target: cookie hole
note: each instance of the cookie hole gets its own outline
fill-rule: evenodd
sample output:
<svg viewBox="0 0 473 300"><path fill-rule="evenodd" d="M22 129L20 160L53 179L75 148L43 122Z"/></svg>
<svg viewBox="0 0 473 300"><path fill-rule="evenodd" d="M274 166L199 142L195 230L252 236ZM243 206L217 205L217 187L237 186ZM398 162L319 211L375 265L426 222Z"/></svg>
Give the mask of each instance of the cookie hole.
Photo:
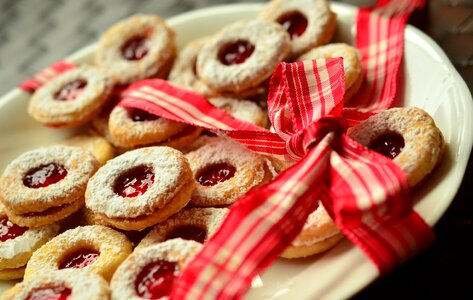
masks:
<svg viewBox="0 0 473 300"><path fill-rule="evenodd" d="M68 268L81 269L93 263L99 258L100 252L90 248L81 248L72 252L62 259L59 265L59 269L64 269Z"/></svg>
<svg viewBox="0 0 473 300"><path fill-rule="evenodd" d="M297 11L293 11L285 14L279 17L276 21L289 33L291 40L292 40L302 35L306 31L308 23L307 19L301 12Z"/></svg>
<svg viewBox="0 0 473 300"><path fill-rule="evenodd" d="M152 114L140 109L134 108L132 108L127 110L130 118L131 119L135 122L152 121L159 119L159 116Z"/></svg>
<svg viewBox="0 0 473 300"><path fill-rule="evenodd" d="M207 235L207 231L203 228L199 226L193 225L183 225L175 228L170 231L166 236L165 240L173 239L176 238L180 238L186 240L192 240L200 243L203 244L205 240Z"/></svg>
<svg viewBox="0 0 473 300"><path fill-rule="evenodd" d="M238 41L226 44L220 50L218 54L218 58L221 63L225 65L232 65L244 63L252 54L254 52L255 46L249 42L245 40L238 40Z"/></svg>
<svg viewBox="0 0 473 300"><path fill-rule="evenodd" d="M152 169L146 166L142 165L133 168L120 175L117 179L115 183L114 190L115 193L123 197L136 197L142 195L150 188L154 181L154 174Z"/></svg>
<svg viewBox="0 0 473 300"><path fill-rule="evenodd" d="M70 82L62 86L60 90L55 93L54 98L55 100L62 101L70 101L75 99L81 94L86 87L87 85L87 81L83 79L77 79L75 80Z"/></svg>
<svg viewBox="0 0 473 300"><path fill-rule="evenodd" d="M9 219L5 217L0 219L0 241L3 242L8 241L6 240L14 239L24 234L28 229L27 227L22 227L15 224L8 220Z"/></svg>
<svg viewBox="0 0 473 300"><path fill-rule="evenodd" d="M394 159L403 149L405 145L404 139L402 135L396 132L386 132L375 138L370 144L368 148L377 152L389 158Z"/></svg>
<svg viewBox="0 0 473 300"><path fill-rule="evenodd" d="M23 184L30 188L37 188L46 187L50 185L58 182L65 178L68 173L64 166L59 164L53 163L41 165L40 166L32 169L27 172L23 179Z"/></svg>
<svg viewBox="0 0 473 300"><path fill-rule="evenodd" d="M135 61L140 60L145 57L148 53L149 49L148 48L148 38L145 36L135 36L125 42L121 49L122 56L127 60L131 61Z"/></svg>
<svg viewBox="0 0 473 300"><path fill-rule="evenodd" d="M146 265L138 275L135 281L135 290L139 296L145 299L167 299L170 293L173 282L178 275L180 271L177 263L163 260L160 260Z"/></svg>
<svg viewBox="0 0 473 300"><path fill-rule="evenodd" d="M72 292L73 291L69 288L62 286L50 286L48 287L42 287L34 289L30 292L26 299L27 300L44 300L48 299L53 300L64 300L68 299Z"/></svg>
<svg viewBox="0 0 473 300"><path fill-rule="evenodd" d="M213 186L217 184L228 180L234 176L236 171L235 167L226 163L220 163L216 164L212 164L204 168L197 172L196 177L197 182L204 186Z"/></svg>

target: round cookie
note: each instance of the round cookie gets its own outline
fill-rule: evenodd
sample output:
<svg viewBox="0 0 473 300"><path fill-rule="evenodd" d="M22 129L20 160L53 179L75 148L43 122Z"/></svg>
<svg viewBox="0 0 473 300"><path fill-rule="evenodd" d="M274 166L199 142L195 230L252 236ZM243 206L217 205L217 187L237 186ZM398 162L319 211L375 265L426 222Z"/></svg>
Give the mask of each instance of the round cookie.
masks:
<svg viewBox="0 0 473 300"><path fill-rule="evenodd" d="M259 18L263 20L273 21L279 23L289 34L291 38L290 57L294 58L298 56L312 48L326 44L332 39L336 28L336 16L331 10L328 1L324 0L273 0L261 11Z"/></svg>
<svg viewBox="0 0 473 300"><path fill-rule="evenodd" d="M81 226L66 231L52 239L35 252L28 263L25 272L25 278L35 277L39 274L49 272L54 270L71 269L81 269L95 273L100 275L107 280L111 278L116 269L122 262L132 252L132 245L124 235L108 227L97 225L90 226Z"/></svg>
<svg viewBox="0 0 473 300"><path fill-rule="evenodd" d="M273 22L256 20L247 20L234 23L223 28L216 34L210 38L200 51L197 58L197 73L200 79L219 93L229 92L236 94L260 86L272 74L279 62L286 58L289 51L289 35L277 24Z"/></svg>
<svg viewBox="0 0 473 300"><path fill-rule="evenodd" d="M347 134L352 139L365 146L390 158L406 172L409 186L414 186L421 182L425 177L431 173L441 160L444 150L444 140L441 132L430 115L422 109L414 107L399 107L382 111L371 117L348 129Z"/></svg>
<svg viewBox="0 0 473 300"><path fill-rule="evenodd" d="M37 227L55 222L77 211L83 204L83 198L88 180L94 174L98 167L98 160L88 151L75 147L59 145L36 149L22 154L8 165L0 178L0 201L4 204L6 212L9 218L19 225L31 227Z"/></svg>
<svg viewBox="0 0 473 300"><path fill-rule="evenodd" d="M223 206L232 204L236 199L248 192L251 188L269 181L272 177L268 169L265 159L261 156L248 150L243 146L226 138L218 138L216 139L209 139L207 144L194 151L187 153L186 156L189 161L196 183L196 187L192 194L190 204L196 206L204 207L215 206Z"/></svg>
<svg viewBox="0 0 473 300"><path fill-rule="evenodd" d="M74 127L84 124L97 115L106 102L112 90L112 82L106 75L96 68L88 66L82 66L62 73L47 83L35 92L28 105L28 113L36 120L46 126L59 127Z"/></svg>
<svg viewBox="0 0 473 300"><path fill-rule="evenodd" d="M180 239L175 239L147 247L136 249L123 263L116 271L111 281L112 300L139 299L166 299L169 295L171 290L172 284L185 267L201 248L201 244L193 241L188 241Z"/></svg>
<svg viewBox="0 0 473 300"><path fill-rule="evenodd" d="M267 128L269 125L269 120L266 112L254 102L248 100L229 98L218 97L220 98L210 98L209 102L215 106L225 111L229 114L235 118L252 123L259 126Z"/></svg>
<svg viewBox="0 0 473 300"><path fill-rule="evenodd" d="M102 222L124 230L142 230L164 220L181 209L189 202L191 194L194 188L194 182L189 164L181 152L169 147L160 147L156 146L138 149L127 152L111 160L96 173L89 181L86 193L86 207Z"/></svg>
<svg viewBox="0 0 473 300"><path fill-rule="evenodd" d="M128 18L117 23L107 30L102 36L99 42L99 46L95 56L95 63L109 74L117 84L124 85L143 79L152 77L165 78L171 68L177 51L175 43L174 32L166 23L162 18L154 15L136 15Z"/></svg>

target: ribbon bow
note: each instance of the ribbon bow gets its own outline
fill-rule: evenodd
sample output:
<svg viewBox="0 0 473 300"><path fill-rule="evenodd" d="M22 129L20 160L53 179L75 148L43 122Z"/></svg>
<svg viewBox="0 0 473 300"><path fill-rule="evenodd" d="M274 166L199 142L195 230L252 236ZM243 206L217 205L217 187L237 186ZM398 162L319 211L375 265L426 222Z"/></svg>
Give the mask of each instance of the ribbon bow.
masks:
<svg viewBox="0 0 473 300"><path fill-rule="evenodd" d="M391 160L356 143L345 135L346 123L341 117L343 109L344 79L342 60L338 58L294 63L280 63L271 80L268 104L269 114L276 134L245 122L234 119L208 103L206 99L195 93L175 87L165 81L157 79L145 80L131 85L125 92L125 97L119 105L138 108L165 118L203 127L227 135L245 145L250 149L265 154L294 159L298 162L277 176L272 182L254 189L235 203L219 231L205 244L203 249L185 269L172 294L177 299L241 297L250 285L252 278L269 265L290 243L300 231L308 215L316 209L319 198L343 233L366 253L382 272L388 270L427 244L432 237L431 230L412 209L406 176Z"/></svg>

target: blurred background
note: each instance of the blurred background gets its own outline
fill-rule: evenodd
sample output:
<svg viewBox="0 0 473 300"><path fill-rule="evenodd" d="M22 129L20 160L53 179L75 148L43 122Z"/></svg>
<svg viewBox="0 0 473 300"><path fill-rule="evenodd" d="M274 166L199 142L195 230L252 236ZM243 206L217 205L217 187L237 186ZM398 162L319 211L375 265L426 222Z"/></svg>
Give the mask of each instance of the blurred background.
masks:
<svg viewBox="0 0 473 300"><path fill-rule="evenodd" d="M103 31L118 20L135 13L153 13L167 18L183 12L210 6L239 2L266 2L253 0L245 1L216 0L42 0L0 0L0 95L5 93L38 71L56 61L61 59L87 44L95 42ZM413 260L375 282L355 296L354 299L438 299L444 297L450 299L473 299L473 195L468 192L467 185L473 183L473 163L470 158L469 167L457 196L447 212L434 228L438 238L436 245ZM471 90L473 86L473 0L430 0L425 9L415 13L409 22L430 35L442 47L467 83ZM338 1L358 5L366 5L374 2L370 0L346 0Z"/></svg>

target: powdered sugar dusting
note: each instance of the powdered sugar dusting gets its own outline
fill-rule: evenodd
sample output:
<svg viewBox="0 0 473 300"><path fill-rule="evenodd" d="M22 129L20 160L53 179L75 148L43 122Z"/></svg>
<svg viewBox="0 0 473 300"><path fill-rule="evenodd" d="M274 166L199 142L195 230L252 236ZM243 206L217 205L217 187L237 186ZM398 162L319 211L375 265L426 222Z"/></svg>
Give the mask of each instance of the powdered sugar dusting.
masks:
<svg viewBox="0 0 473 300"><path fill-rule="evenodd" d="M96 213L104 214L109 217L130 218L153 213L155 209L161 208L169 202L174 196L178 188L182 185L181 178L186 172L188 165L182 153L174 149L167 147L148 147L127 152L109 161L101 168L97 172L90 180L87 187L86 196L86 206ZM152 169L155 175L154 182L145 193L137 197L125 198L116 194L114 191L115 180L125 171L140 165L146 166Z"/></svg>
<svg viewBox="0 0 473 300"><path fill-rule="evenodd" d="M181 239L173 239L159 244L137 249L130 255L116 271L111 281L112 299L139 299L135 289L135 282L137 277L141 270L149 264L159 260L163 260L171 262L177 262L181 271L195 255L202 248L201 244L194 241L189 241Z"/></svg>

